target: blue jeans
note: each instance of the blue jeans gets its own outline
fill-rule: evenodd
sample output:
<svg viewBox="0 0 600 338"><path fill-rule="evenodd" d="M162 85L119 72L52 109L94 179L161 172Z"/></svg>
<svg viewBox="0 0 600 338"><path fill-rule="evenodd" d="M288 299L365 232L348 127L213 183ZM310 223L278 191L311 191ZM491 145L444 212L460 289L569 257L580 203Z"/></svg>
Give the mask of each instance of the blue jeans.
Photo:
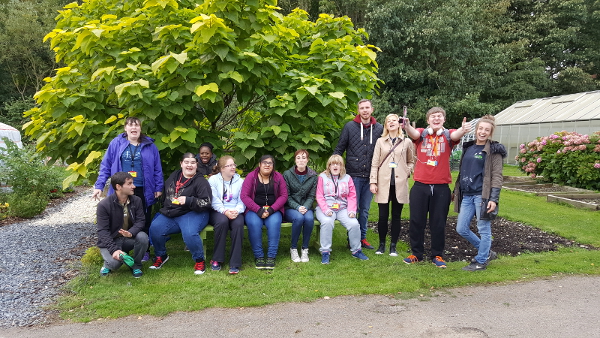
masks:
<svg viewBox="0 0 600 338"><path fill-rule="evenodd" d="M150 228L150 235L154 248L155 256L163 256L167 255L166 242L171 234L181 233L184 241L191 253L194 260L204 260L204 252L202 240L198 234L208 225L210 211L199 212L191 211L183 215L176 217L170 218L159 213L152 222Z"/></svg>
<svg viewBox="0 0 600 338"><path fill-rule="evenodd" d="M305 214L303 214L298 211L294 209L285 209L285 217L287 221L292 223L291 249L296 249L299 238L302 232L303 238L302 247L303 249L308 248L310 243L310 239L314 225L314 217L313 210L307 210Z"/></svg>
<svg viewBox="0 0 600 338"><path fill-rule="evenodd" d="M367 224L369 213L370 205L372 198L372 194L370 190L370 180L367 176L366 178L360 177L352 177L353 182L356 190L358 210L357 211L357 217L360 227L361 236L361 240L366 239L367 229Z"/></svg>
<svg viewBox="0 0 600 338"><path fill-rule="evenodd" d="M267 232L268 244L267 257L271 258L275 258L277 254L279 244L282 219L282 214L278 211L272 214L265 219L260 218L254 211L248 211L245 216L245 220L248 231L248 235L251 247L255 258L264 258L264 253L262 243L262 226L265 225Z"/></svg>
<svg viewBox="0 0 600 338"><path fill-rule="evenodd" d="M489 257L492 239L491 230L491 220L480 220L480 213L482 201L482 195L476 195L474 196L464 196L461 203L456 229L459 234L470 242L474 247L478 249L478 254L474 257L477 262L482 264L486 262ZM470 230L470 223L474 215L475 217L476 215L479 237Z"/></svg>

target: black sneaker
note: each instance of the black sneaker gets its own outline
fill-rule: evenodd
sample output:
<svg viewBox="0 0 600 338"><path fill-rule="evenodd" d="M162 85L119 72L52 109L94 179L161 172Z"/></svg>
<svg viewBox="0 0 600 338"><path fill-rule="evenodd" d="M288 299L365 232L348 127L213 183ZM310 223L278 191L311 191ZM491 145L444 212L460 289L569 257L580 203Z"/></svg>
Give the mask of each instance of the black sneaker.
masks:
<svg viewBox="0 0 600 338"><path fill-rule="evenodd" d="M269 257L268 257L265 262L265 269L273 270L275 266L275 258Z"/></svg>
<svg viewBox="0 0 600 338"><path fill-rule="evenodd" d="M487 262L488 262L492 260L496 260L498 257L497 253L491 250L490 249L489 256Z"/></svg>
<svg viewBox="0 0 600 338"><path fill-rule="evenodd" d="M375 254L380 255L384 253L385 253L385 242L381 242L383 243L380 243L377 250L376 250Z"/></svg>
<svg viewBox="0 0 600 338"><path fill-rule="evenodd" d="M255 259L256 269L265 269L265 259L262 257Z"/></svg>
<svg viewBox="0 0 600 338"><path fill-rule="evenodd" d="M366 238L361 240L361 247L367 249L374 249L374 247L368 242Z"/></svg>
<svg viewBox="0 0 600 338"><path fill-rule="evenodd" d="M482 264L475 261L472 261L469 265L462 268L462 270L469 271L476 271L485 270L487 266L487 264Z"/></svg>

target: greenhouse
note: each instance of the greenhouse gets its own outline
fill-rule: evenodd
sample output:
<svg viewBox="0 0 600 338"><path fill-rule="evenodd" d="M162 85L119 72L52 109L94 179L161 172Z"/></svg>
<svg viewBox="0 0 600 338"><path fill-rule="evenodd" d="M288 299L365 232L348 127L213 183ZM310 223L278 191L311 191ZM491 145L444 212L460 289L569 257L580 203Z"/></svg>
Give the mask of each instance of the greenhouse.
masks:
<svg viewBox="0 0 600 338"><path fill-rule="evenodd" d="M509 155L505 158L506 163L514 164L520 144L529 142L541 136L547 136L558 131L576 132L582 134L591 134L600 130L600 91L593 91L573 94L519 101L496 115L496 128L493 138L506 146Z"/></svg>

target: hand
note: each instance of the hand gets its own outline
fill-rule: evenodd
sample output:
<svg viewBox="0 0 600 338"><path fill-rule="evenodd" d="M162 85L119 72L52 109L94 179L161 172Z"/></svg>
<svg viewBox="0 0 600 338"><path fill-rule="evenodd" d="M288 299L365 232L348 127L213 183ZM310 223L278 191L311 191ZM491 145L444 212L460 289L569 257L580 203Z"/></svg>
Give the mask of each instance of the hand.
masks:
<svg viewBox="0 0 600 338"><path fill-rule="evenodd" d="M467 122L466 116L465 118L464 116L462 124L462 128L465 134L470 132L471 128L471 124Z"/></svg>
<svg viewBox="0 0 600 338"><path fill-rule="evenodd" d="M224 212L226 213L224 213L230 220L235 219L238 215L238 211L236 210L231 209Z"/></svg>
<svg viewBox="0 0 600 338"><path fill-rule="evenodd" d="M373 194L377 194L378 188L377 190L377 185L375 183L371 183L370 186L370 190Z"/></svg>
<svg viewBox="0 0 600 338"><path fill-rule="evenodd" d="M154 196L155 198L159 198L162 194L162 192L154 192Z"/></svg>
<svg viewBox="0 0 600 338"><path fill-rule="evenodd" d="M331 217L333 215L333 211L330 210L325 213L326 216Z"/></svg>
<svg viewBox="0 0 600 338"><path fill-rule="evenodd" d="M407 126L410 126L410 122L408 117L407 117L405 118L404 119L404 123L402 124L401 125L404 130Z"/></svg>
<svg viewBox="0 0 600 338"><path fill-rule="evenodd" d="M493 201L489 201L487 205L487 213L489 213L493 212L496 208L497 204Z"/></svg>
<svg viewBox="0 0 600 338"><path fill-rule="evenodd" d="M91 197L92 200L100 200L100 196L102 191L101 189L94 189L94 191Z"/></svg>
<svg viewBox="0 0 600 338"><path fill-rule="evenodd" d="M264 211L262 215L261 214L261 218L265 219L269 217L269 213L268 211Z"/></svg>
<svg viewBox="0 0 600 338"><path fill-rule="evenodd" d="M350 212L349 214L348 212L348 217L353 218L357 217L356 216L356 213L352 212Z"/></svg>
<svg viewBox="0 0 600 338"><path fill-rule="evenodd" d="M132 236L132 235L129 231L122 229L120 229L119 231L119 235L120 234L124 237L131 238Z"/></svg>
<svg viewBox="0 0 600 338"><path fill-rule="evenodd" d="M126 253L121 250L116 250L112 255L113 259L120 261L121 261L120 255Z"/></svg>
<svg viewBox="0 0 600 338"><path fill-rule="evenodd" d="M186 196L181 196L177 198L177 202L178 201L180 205L184 205L186 201Z"/></svg>
<svg viewBox="0 0 600 338"><path fill-rule="evenodd" d="M300 206L298 209L299 212L303 215L307 212L307 208L303 206Z"/></svg>

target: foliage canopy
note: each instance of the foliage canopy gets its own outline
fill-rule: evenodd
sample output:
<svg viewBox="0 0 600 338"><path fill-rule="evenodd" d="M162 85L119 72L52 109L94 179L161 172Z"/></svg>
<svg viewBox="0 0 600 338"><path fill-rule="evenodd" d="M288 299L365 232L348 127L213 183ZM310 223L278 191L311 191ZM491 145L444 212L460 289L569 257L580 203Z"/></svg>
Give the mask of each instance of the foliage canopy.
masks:
<svg viewBox="0 0 600 338"><path fill-rule="evenodd" d="M262 154L270 153L288 162L297 148L308 148L317 158L328 156L340 128L360 98L369 96L378 86L376 48L363 42L367 35L363 29L356 30L349 19L321 15L316 22L308 21L306 12L297 9L285 17L279 13L275 0L216 0L210 1L176 0L88 0L81 4L71 3L60 12L55 29L47 35L58 61L65 64L35 96L39 106L25 113L32 120L26 124L26 134L37 140L37 148L53 158L67 160L73 173L66 183L91 173L87 171L97 162L109 141L121 131L124 116L136 116L144 121L144 132L154 137L168 172L178 166L180 155L188 151L195 152L201 143L208 141L231 150L239 164L253 165Z"/></svg>

